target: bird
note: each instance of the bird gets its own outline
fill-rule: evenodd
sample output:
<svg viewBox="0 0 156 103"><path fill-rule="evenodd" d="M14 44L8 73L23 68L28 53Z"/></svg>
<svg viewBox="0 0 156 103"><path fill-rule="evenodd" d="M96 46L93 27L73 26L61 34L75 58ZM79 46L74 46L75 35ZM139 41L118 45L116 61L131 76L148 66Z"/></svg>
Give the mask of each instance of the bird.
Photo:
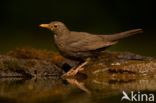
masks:
<svg viewBox="0 0 156 103"><path fill-rule="evenodd" d="M116 33L109 35L111 34L98 34L86 32L71 31L63 22L59 21L53 21L47 24L40 24L39 26L43 28L46 28L50 30L54 33L54 43L55 43L58 50L63 57L73 60L82 61L81 64L78 65L69 70L68 72L63 75L63 77L69 77L74 76L79 72L83 70L85 65L87 65L91 57L97 57L99 53L103 51L107 48L115 44L121 39L131 36L135 34L142 33L143 31L141 28L129 30L127 31Z"/></svg>

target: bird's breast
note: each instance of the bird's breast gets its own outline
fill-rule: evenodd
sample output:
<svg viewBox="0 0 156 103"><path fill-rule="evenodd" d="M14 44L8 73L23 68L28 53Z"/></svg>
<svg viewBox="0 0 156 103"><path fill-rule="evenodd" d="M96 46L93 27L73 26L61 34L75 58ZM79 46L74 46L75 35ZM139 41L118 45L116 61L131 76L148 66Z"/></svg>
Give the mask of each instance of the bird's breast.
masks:
<svg viewBox="0 0 156 103"><path fill-rule="evenodd" d="M93 53L89 51L83 52L77 52L79 51L76 52L71 49L75 49L70 47L70 43L75 42L73 41L69 41L69 37L68 39L66 38L61 38L56 36L54 37L55 39L55 43L58 49L62 56L63 55L65 57L72 59L77 59L75 60L80 59L84 59L93 55Z"/></svg>
<svg viewBox="0 0 156 103"><path fill-rule="evenodd" d="M65 51L67 47L66 42L68 40L64 40L66 39L62 37L58 37L57 35L54 35L54 40L57 47L60 51Z"/></svg>

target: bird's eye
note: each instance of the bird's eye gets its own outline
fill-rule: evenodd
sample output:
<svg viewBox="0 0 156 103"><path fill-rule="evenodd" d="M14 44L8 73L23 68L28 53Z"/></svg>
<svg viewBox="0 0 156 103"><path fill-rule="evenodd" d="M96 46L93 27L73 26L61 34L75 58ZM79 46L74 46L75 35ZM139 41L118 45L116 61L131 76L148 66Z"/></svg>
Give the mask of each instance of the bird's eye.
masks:
<svg viewBox="0 0 156 103"><path fill-rule="evenodd" d="M54 25L54 28L57 28L57 25Z"/></svg>

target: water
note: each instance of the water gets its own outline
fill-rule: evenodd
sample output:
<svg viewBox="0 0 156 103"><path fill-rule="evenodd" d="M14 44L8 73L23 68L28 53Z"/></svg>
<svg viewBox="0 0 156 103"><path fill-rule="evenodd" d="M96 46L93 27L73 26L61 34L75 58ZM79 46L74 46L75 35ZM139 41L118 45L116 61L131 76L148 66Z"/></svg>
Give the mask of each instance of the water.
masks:
<svg viewBox="0 0 156 103"><path fill-rule="evenodd" d="M116 102L117 103L121 102L122 92L123 91L127 91L125 92L130 93L131 91L142 92L155 93L156 87L156 79L154 75L150 76L145 75L123 74L113 74L105 73L101 71L99 74L92 73L87 76L83 74L84 75L81 75L77 78L73 78L63 79L58 77L42 78L23 79L21 78L1 78L0 81L0 103L104 103L104 102L108 103L112 103Z"/></svg>

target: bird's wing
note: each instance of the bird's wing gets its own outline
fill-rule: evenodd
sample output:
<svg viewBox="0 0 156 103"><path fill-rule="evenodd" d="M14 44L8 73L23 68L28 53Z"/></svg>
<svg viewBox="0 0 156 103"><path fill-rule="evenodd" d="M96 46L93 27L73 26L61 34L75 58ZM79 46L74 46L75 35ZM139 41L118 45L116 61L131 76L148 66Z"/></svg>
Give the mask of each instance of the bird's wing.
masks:
<svg viewBox="0 0 156 103"><path fill-rule="evenodd" d="M82 45L80 46L79 47L80 43L74 43L69 46L73 48L72 49L71 51L76 51L74 52L81 51L89 51L96 50L101 48L108 47L117 43L118 42L97 42L99 41L90 43L85 42L87 43L83 42L84 43L81 42Z"/></svg>
<svg viewBox="0 0 156 103"><path fill-rule="evenodd" d="M83 51L89 51L98 49L110 46L117 43L117 41L107 41L100 37L101 36L95 35L91 35L87 33L84 33L80 34L82 35L78 34L76 40L73 41L75 42L68 43L68 48L70 48L70 51L76 51L74 52Z"/></svg>

